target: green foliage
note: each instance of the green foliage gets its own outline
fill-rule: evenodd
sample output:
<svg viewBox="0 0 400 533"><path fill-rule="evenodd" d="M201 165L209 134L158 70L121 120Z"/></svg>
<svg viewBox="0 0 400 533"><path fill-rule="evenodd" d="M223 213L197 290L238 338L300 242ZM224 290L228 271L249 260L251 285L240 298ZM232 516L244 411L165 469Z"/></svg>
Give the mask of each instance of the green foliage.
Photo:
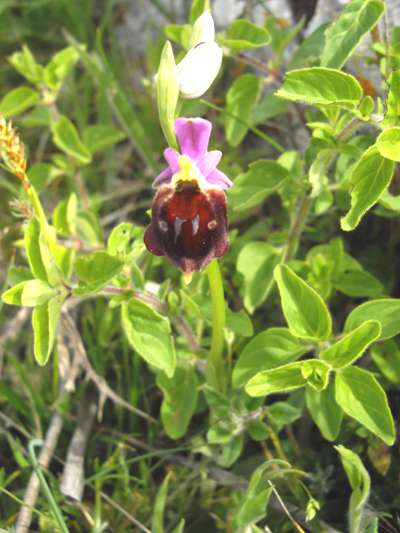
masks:
<svg viewBox="0 0 400 533"><path fill-rule="evenodd" d="M2 288L0 311L0 410L1 414L0 529L13 528L32 472L28 449L33 438L53 439L55 460L43 472L48 490L38 493L30 529L55 532L54 508L72 531L145 531L182 533L186 531L326 531L374 532L396 528L398 451L394 445L400 377L400 300L398 296L400 117L400 29L392 25L390 5L382 0L350 0L336 18L312 30L301 2L292 2L294 25L266 2L248 2L239 19L232 8L226 28L218 21L215 38L224 56L220 71L203 97L182 100L176 66L200 34L198 18L207 10L217 16L217 3L194 0L181 11L170 2L125 2L123 10L106 0L93 17L94 0L50 2L9 0L0 7L0 47L2 51L0 109L0 281ZM226 191L229 225L229 251L190 280L163 257L148 254L143 237L151 212L152 180L163 170L162 151L168 146L178 149L174 127L178 116L208 118L213 127L208 150L224 152L218 166L235 184ZM82 444L84 492L80 503L72 506L64 490L63 470L76 439L89 428L88 445ZM350 484L349 503L343 490L345 474ZM256 3L265 20L257 26ZM194 172L202 172L204 161L195 161ZM211 40L215 33L211 24L204 35ZM207 63L192 71L200 76Z"/></svg>
<svg viewBox="0 0 400 533"><path fill-rule="evenodd" d="M335 397L337 402L346 414L352 417L383 440L389 445L393 444L395 437L394 422L387 402L387 398L383 389L379 384L375 377L370 372L355 366L350 366L337 373L335 384Z"/></svg>
<svg viewBox="0 0 400 533"><path fill-rule="evenodd" d="M235 80L227 92L226 99L225 134L228 141L231 146L238 146L244 138L249 128L251 115L260 93L261 87L260 79L256 76L252 74L244 74Z"/></svg>
<svg viewBox="0 0 400 533"><path fill-rule="evenodd" d="M74 158L78 165L85 165L91 162L91 155L89 151L82 142L74 125L67 117L61 116L54 124L52 130L54 143L67 154Z"/></svg>
<svg viewBox="0 0 400 533"><path fill-rule="evenodd" d="M376 320L380 322L382 328L380 336L381 339L388 339L400 333L400 325L396 315L400 309L400 300L396 299L385 299L373 300L360 305L351 311L346 320L345 327L345 331L350 331L366 321L371 320Z"/></svg>
<svg viewBox="0 0 400 533"><path fill-rule="evenodd" d="M351 187L351 206L346 216L341 218L341 226L343 230L350 231L356 228L364 214L377 202L382 194L389 185L394 172L394 166L393 162L386 158L382 157L377 147L373 146L368 149L362 156L353 168L349 180Z"/></svg>
<svg viewBox="0 0 400 533"><path fill-rule="evenodd" d="M320 352L321 359L332 366L332 368L337 369L343 368L349 365L359 358L371 343L380 337L381 333L381 327L379 322L375 320L371 320L365 322L328 348Z"/></svg>
<svg viewBox="0 0 400 533"><path fill-rule="evenodd" d="M258 26L251 22L245 19L238 19L231 23L227 31L226 37L220 37L221 44L235 50L238 49L249 49L267 46L271 39L270 35L266 29Z"/></svg>
<svg viewBox="0 0 400 533"><path fill-rule="evenodd" d="M287 170L277 162L268 160L259 160L250 164L247 172L238 175L235 181L235 186L229 194L229 196L233 203L235 208L240 211L252 208L259 205L270 195L282 185L289 174Z"/></svg>
<svg viewBox="0 0 400 533"><path fill-rule="evenodd" d="M351 0L335 22L329 26L325 33L325 44L321 56L321 65L326 67L341 68L349 58L354 50L363 38L375 25L383 14L386 6L382 0Z"/></svg>
<svg viewBox="0 0 400 533"><path fill-rule="evenodd" d="M123 330L129 343L134 350L150 364L156 368L163 370L170 379L174 374L176 363L176 357L174 344L171 335L171 329L169 320L156 312L148 306L138 300L133 299L128 302L121 305L121 317Z"/></svg>
<svg viewBox="0 0 400 533"><path fill-rule="evenodd" d="M11 91L1 100L0 105L0 113L6 118L8 118L23 112L30 108L34 105L39 101L39 94L34 90L29 87L21 86Z"/></svg>
<svg viewBox="0 0 400 533"><path fill-rule="evenodd" d="M362 89L360 84L353 76L331 68L313 67L289 71L282 86L276 94L280 97L294 101L300 101L312 105L332 105L352 108L358 105L362 96Z"/></svg>
<svg viewBox="0 0 400 533"><path fill-rule="evenodd" d="M308 285L286 265L280 265L274 270L274 275L279 291L281 299L282 309L291 332L295 336L308 339L327 339L331 333L331 317L328 309L322 299L315 290Z"/></svg>
<svg viewBox="0 0 400 533"><path fill-rule="evenodd" d="M256 335L244 348L240 354L232 375L233 383L235 387L239 387L258 372L263 370L267 370L296 360L307 351L307 347L302 344L296 337L292 335L288 329L282 328L270 328Z"/></svg>

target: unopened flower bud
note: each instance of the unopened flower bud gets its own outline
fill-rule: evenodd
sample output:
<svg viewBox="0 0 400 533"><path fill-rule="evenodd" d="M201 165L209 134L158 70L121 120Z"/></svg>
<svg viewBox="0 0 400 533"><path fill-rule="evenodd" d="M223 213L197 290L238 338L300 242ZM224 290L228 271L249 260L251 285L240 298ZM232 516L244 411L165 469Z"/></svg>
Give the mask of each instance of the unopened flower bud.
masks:
<svg viewBox="0 0 400 533"><path fill-rule="evenodd" d="M217 76L221 66L223 55L222 50L215 41L215 32L213 19L210 11L206 10L195 22L193 28L192 40L193 46L187 53L177 66L178 83L181 96L188 99L192 99L202 96L209 88Z"/></svg>

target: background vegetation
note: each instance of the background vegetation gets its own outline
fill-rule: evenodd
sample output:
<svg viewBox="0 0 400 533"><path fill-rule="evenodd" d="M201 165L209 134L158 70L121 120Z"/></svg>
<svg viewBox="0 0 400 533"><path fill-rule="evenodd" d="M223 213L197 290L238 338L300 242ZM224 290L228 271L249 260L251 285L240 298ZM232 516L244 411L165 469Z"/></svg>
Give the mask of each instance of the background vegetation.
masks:
<svg viewBox="0 0 400 533"><path fill-rule="evenodd" d="M114 532L295 531L399 531L399 456L396 438L400 393L399 197L400 123L400 34L382 0L351 0L337 18L307 31L313 3L294 9L293 18L284 18L266 2L248 1L235 20L217 28L225 59L219 78L201 100L183 101L180 116L205 116L214 123L212 146L224 151L221 168L235 183L229 192L230 250L221 263L226 301L223 364L227 385L216 389L205 377L211 341L213 310L206 273L195 274L190 285L183 284L181 273L162 258L151 256L142 245L152 198L151 182L163 166L162 151L167 146L159 124L154 79L166 38L173 42L176 59L189 47L192 25L206 5L200 0L177 11L168 2L4 0L0 4L0 115L11 120L26 147L30 193L10 172L10 160L0 169L0 282L4 290L0 311L0 526L6 531L35 531ZM2 122L2 158L16 135ZM126 39L135 16L144 21L143 32Z"/></svg>

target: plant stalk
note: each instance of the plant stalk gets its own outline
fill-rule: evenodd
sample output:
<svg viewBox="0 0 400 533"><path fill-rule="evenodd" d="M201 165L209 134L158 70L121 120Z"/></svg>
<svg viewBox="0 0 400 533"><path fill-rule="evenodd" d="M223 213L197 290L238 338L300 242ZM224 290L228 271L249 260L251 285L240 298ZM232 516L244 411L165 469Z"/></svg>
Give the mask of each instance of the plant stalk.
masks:
<svg viewBox="0 0 400 533"><path fill-rule="evenodd" d="M226 391L226 377L223 364L224 330L225 324L225 301L222 276L218 260L214 259L206 268L210 288L213 314L212 325L212 341L208 359L207 380L210 385L222 392Z"/></svg>

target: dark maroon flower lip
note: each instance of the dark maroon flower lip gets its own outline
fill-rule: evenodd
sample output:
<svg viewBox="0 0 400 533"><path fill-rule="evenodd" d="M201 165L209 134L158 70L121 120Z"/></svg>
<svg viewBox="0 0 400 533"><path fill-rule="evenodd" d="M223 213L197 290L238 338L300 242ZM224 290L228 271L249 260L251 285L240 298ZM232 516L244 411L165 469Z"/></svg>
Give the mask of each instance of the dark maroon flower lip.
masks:
<svg viewBox="0 0 400 533"><path fill-rule="evenodd" d="M146 230L144 237L144 241L148 250L155 255L165 256L175 265L187 274L203 269L213 258L223 256L228 248L226 205L225 192L214 189L203 191L191 184L185 184L176 190L168 186L163 186L158 192L153 202L151 223Z"/></svg>
<svg viewBox="0 0 400 533"><path fill-rule="evenodd" d="M177 118L175 125L177 136L180 144L181 154L171 148L165 150L164 155L169 165L154 181L153 186L158 189L152 205L152 220L145 232L144 241L148 250L155 255L166 257L186 274L201 270L213 259L224 255L228 248L228 233L226 199L224 191L233 184L228 177L216 168L222 156L220 151L207 151L212 126L209 121L199 118Z"/></svg>

